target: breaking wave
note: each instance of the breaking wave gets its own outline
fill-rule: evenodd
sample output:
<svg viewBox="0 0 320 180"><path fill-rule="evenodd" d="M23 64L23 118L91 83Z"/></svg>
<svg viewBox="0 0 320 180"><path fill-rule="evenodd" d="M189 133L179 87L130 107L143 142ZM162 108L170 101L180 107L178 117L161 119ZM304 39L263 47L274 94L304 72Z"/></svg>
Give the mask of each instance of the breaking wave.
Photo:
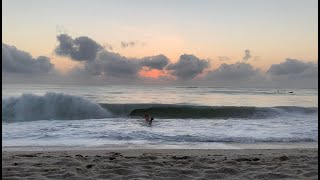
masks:
<svg viewBox="0 0 320 180"><path fill-rule="evenodd" d="M103 108L98 104L90 101L81 97L63 94L57 93L53 93L49 92L42 96L39 96L31 94L24 94L19 97L13 97L2 100L2 121L20 121L41 120L60 119L58 120L73 119L80 119L101 118L110 117L111 113L107 110Z"/></svg>

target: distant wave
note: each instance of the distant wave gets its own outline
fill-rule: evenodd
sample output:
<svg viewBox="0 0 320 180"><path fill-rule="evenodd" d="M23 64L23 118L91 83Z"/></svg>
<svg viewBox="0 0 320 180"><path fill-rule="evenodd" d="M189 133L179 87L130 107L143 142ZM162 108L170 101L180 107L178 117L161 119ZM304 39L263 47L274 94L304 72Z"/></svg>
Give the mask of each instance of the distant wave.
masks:
<svg viewBox="0 0 320 180"><path fill-rule="evenodd" d="M110 117L111 113L107 110L103 108L99 105L81 97L63 94L57 93L47 93L43 96L39 96L31 94L24 94L19 97L13 97L2 100L2 121L19 121L42 120L57 119L61 120L68 119L82 119L99 118Z"/></svg>
<svg viewBox="0 0 320 180"><path fill-rule="evenodd" d="M280 94L275 92L269 91L242 91L236 90L238 91L234 90L233 91L229 90L210 90L212 91L208 91L208 93L214 93L229 94L262 94L271 95ZM295 94L291 94L289 95L293 95Z"/></svg>
<svg viewBox="0 0 320 180"><path fill-rule="evenodd" d="M268 95L296 95L296 92L288 90L275 90L257 89L230 89L222 88L206 87L188 86L178 86L174 88L183 89L187 89L185 90L192 89L196 89L196 91L201 91L202 93L215 94L215 93L219 94L223 94L236 95L240 94L253 95L257 95L261 94Z"/></svg>
<svg viewBox="0 0 320 180"><path fill-rule="evenodd" d="M256 107L234 106L201 106L183 105L161 104L101 104L101 106L107 109L115 115L120 116L142 117L145 112L157 118L172 118L185 119L189 118L200 119L202 118L215 119L221 118L222 119L234 118L251 119L268 118L291 113L300 114L313 114L318 112L318 108L314 107L306 107L288 106L266 107Z"/></svg>
<svg viewBox="0 0 320 180"><path fill-rule="evenodd" d="M183 88L187 89L200 88L196 86L179 86L175 88Z"/></svg>

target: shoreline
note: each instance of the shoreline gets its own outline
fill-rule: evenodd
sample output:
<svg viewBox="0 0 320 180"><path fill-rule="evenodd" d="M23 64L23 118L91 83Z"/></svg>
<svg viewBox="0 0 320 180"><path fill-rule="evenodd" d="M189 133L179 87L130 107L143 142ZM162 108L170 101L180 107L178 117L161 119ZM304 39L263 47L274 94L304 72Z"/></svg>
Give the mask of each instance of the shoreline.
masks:
<svg viewBox="0 0 320 180"><path fill-rule="evenodd" d="M162 149L189 149L220 150L253 149L309 149L318 148L318 142L289 143L257 143L253 144L243 143L214 143L192 144L174 144L170 145L158 144L114 144L99 146L2 146L2 151L55 151L76 150L119 150L142 149L155 149L153 150Z"/></svg>
<svg viewBox="0 0 320 180"><path fill-rule="evenodd" d="M318 148L297 148L295 149L108 149L100 150L86 149L78 150L38 151L2 151L2 177L6 179L24 179L28 178L39 179L277 179L281 178L292 179L318 179Z"/></svg>

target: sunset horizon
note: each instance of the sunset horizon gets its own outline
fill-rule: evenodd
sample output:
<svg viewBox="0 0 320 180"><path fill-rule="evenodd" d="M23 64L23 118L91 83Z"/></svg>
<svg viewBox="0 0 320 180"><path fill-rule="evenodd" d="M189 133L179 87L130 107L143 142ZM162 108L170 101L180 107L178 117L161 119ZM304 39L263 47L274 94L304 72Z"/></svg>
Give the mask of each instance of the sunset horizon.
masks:
<svg viewBox="0 0 320 180"><path fill-rule="evenodd" d="M2 177L10 179L179 179L185 180L234 179L318 179L318 0L3 0L2 8Z"/></svg>
<svg viewBox="0 0 320 180"><path fill-rule="evenodd" d="M224 2L220 1L201 1L197 4L193 1L185 1L183 8L179 6L177 0L167 4L158 2L152 3L143 0L112 3L108 1L98 1L94 4L84 1L77 1L78 5L70 16L69 11L73 1L66 2L63 7L56 3L49 1L46 6L38 0L32 0L30 4L21 0L3 1L4 8L3 25L3 45L2 49L7 48L8 56L3 58L10 58L13 53L23 53L28 54L30 64L39 57L46 57L51 68L41 76L53 76L54 81L47 83L58 83L60 77L74 79L72 75L76 71L87 78L78 78L70 81L85 84L86 79L93 79L99 83L113 83L117 84L126 83L125 78L140 84L171 84L175 82L189 84L206 84L214 86L229 86L235 82L250 81L252 87L268 86L273 87L317 87L317 78L318 58L316 1L270 1L257 2L250 0ZM8 83L19 82L19 73L31 75L35 72L27 72L19 66L12 70L12 60L7 60L8 64L3 61L4 68L3 72L14 75L3 75L3 80ZM82 55L81 59L74 58L70 53L64 52L59 54L56 50L64 41L57 39L62 35L68 37L72 47ZM105 52L105 57L117 55L116 65L111 63L109 59L85 59L88 52L97 57ZM162 63L159 67L137 65L143 60L156 66ZM98 48L93 52L89 52L91 43L96 44ZM47 8L58 7L60 11L52 11ZM164 56L153 62L152 58ZM26 76L22 75L23 81L32 81L32 79L24 80ZM127 13L115 15L116 11ZM104 66L97 72L97 66ZM47 17L51 21L42 21ZM25 11L28 7L32 11ZM37 34L32 32L37 29ZM255 16L250 15L255 12ZM26 24L20 22L29 22Z"/></svg>

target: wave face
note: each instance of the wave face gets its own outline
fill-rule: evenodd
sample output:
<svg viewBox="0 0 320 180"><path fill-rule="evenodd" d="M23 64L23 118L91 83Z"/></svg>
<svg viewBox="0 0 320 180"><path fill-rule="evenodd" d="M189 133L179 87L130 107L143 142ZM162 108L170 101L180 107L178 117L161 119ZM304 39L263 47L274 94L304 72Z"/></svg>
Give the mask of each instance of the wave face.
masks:
<svg viewBox="0 0 320 180"><path fill-rule="evenodd" d="M2 100L2 121L20 121L41 120L60 119L58 120L73 119L81 119L100 118L109 117L111 116L110 112L102 107L98 104L89 101L81 97L50 92L45 94L44 96L39 96L31 94L24 94L19 97L13 97Z"/></svg>
<svg viewBox="0 0 320 180"><path fill-rule="evenodd" d="M101 106L107 109L115 115L119 116L142 117L146 112L156 118L162 118L169 119L173 118L184 119L202 119L206 118L211 119L226 119L230 118L253 119L260 119L274 117L291 114L313 114L318 112L318 108L314 107L306 107L288 106L266 107L256 107L234 106L202 106L180 105L156 104L101 104Z"/></svg>

